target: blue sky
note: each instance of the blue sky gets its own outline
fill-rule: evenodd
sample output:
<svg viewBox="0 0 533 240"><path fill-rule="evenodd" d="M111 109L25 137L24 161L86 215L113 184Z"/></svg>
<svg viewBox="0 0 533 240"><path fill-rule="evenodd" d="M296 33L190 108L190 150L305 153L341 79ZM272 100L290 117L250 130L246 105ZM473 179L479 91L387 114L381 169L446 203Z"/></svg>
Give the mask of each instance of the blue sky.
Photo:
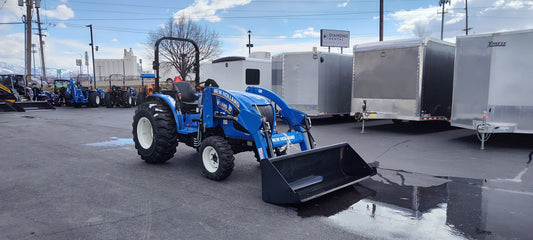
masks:
<svg viewBox="0 0 533 240"><path fill-rule="evenodd" d="M169 18L184 14L193 20L218 32L222 43L222 56L236 55L245 56L249 52L245 45L248 40L247 31L252 30L252 42L255 46L251 51L268 51L274 53L296 51L309 51L315 46L325 52L328 48L320 48L319 33L321 29L349 30L351 35L350 49L345 49L344 53L350 53L354 44L378 41L379 15L379 0L181 0L126 1L122 0L107 1L99 0L41 0L41 18L47 33L45 50L47 67L66 69L77 69L74 60L86 51L90 51L90 38L89 29L84 25L93 24L94 44L99 46L99 51L95 53L95 58L121 58L124 49L132 48L135 54L144 61L144 69L150 68L145 45L148 33L155 30ZM384 0L385 6L384 40L389 40L422 36L440 37L440 27L441 21L439 0ZM476 34L533 28L533 0L468 0L470 34ZM0 27L0 62L17 65L23 65L24 57L24 24L18 24L25 10L17 5L17 0L0 0ZM446 7L444 34L445 40L453 42L456 36L464 35L465 19L464 0L452 0ZM37 43L36 35L33 42Z"/></svg>

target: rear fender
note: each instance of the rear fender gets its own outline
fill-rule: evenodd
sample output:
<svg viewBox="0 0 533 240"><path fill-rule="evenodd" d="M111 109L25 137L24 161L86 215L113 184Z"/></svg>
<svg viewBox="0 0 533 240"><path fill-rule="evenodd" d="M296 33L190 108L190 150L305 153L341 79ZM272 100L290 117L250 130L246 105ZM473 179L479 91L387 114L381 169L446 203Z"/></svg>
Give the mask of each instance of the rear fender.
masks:
<svg viewBox="0 0 533 240"><path fill-rule="evenodd" d="M176 123L177 129L181 129L183 125L179 123L183 122L183 117L182 113L177 111L175 105L176 107L176 103L175 99L168 95L157 93L149 95L146 99L146 101L159 101L167 105L171 110L174 116L175 121Z"/></svg>

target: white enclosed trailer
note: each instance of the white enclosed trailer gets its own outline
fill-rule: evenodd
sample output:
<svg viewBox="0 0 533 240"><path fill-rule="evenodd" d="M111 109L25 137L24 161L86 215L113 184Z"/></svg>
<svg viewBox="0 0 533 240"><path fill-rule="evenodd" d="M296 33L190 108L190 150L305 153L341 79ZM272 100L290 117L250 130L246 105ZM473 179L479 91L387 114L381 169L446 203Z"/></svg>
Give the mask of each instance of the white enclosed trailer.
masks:
<svg viewBox="0 0 533 240"><path fill-rule="evenodd" d="M221 88L232 90L237 90L244 91L247 86L256 86L271 89L272 83L272 63L270 59L270 53L266 54L263 54L262 58L244 57L228 57L220 58L208 63L202 63L200 69L200 81L204 81L208 79L212 79L216 81Z"/></svg>
<svg viewBox="0 0 533 240"><path fill-rule="evenodd" d="M350 114L350 107L352 66L352 56L334 53L328 53L313 51L308 52L302 52L282 53L272 57L272 90L279 95L292 107L306 113L310 116L326 116Z"/></svg>
<svg viewBox="0 0 533 240"><path fill-rule="evenodd" d="M457 48L455 63L451 125L474 130L480 138L483 147L491 133L533 133L533 46L533 30L507 32L481 35L461 36L456 39Z"/></svg>
<svg viewBox="0 0 533 240"><path fill-rule="evenodd" d="M364 44L354 46L354 69L351 114L358 119L385 119L414 121L435 120L448 120L451 114L451 102L452 94L454 53L455 49L453 44L430 38L407 39Z"/></svg>

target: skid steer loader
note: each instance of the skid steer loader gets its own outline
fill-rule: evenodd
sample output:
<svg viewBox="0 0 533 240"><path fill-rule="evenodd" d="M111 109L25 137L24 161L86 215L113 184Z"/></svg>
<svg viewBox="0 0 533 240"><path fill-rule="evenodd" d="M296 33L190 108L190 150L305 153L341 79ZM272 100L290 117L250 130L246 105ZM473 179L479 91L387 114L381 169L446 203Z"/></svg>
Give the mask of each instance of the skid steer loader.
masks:
<svg viewBox="0 0 533 240"><path fill-rule="evenodd" d="M315 143L310 131L311 123L306 114L292 108L276 94L266 89L255 87L248 87L245 92L225 90L217 87L215 80L204 81L202 91L196 92L188 82L177 82L173 90L160 91L159 86L159 44L164 40L186 41L195 47L195 63L196 85L203 85L199 81L199 48L193 40L171 37L162 37L155 44L155 59L153 65L156 74L154 94L148 96L145 102L138 107L133 118L133 134L136 150L143 160L148 163L163 163L174 156L178 142L198 149L202 164L202 171L205 176L213 180L223 180L231 174L234 166L234 154L245 151L255 151L260 161L262 184L262 197L265 202L276 204L288 204L304 202L363 180L375 174L376 170L368 165L346 142L326 147L315 148ZM276 126L277 117L288 123L290 130L282 133L278 132ZM296 143L302 151L295 154L285 155L287 147Z"/></svg>
<svg viewBox="0 0 533 240"><path fill-rule="evenodd" d="M49 109L56 109L47 101L35 101L32 89L26 86L27 85L23 75L6 74L2 74L0 77L0 112L25 112L26 110Z"/></svg>

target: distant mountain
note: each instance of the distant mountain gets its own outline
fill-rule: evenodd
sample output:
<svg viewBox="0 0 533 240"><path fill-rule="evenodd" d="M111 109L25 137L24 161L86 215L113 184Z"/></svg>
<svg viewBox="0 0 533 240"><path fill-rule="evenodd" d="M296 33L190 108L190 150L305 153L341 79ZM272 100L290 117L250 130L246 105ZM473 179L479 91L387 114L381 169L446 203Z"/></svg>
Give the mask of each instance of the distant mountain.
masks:
<svg viewBox="0 0 533 240"><path fill-rule="evenodd" d="M4 62L0 62L0 73L3 74L22 74L26 71L25 70L23 66L10 64Z"/></svg>
<svg viewBox="0 0 533 240"><path fill-rule="evenodd" d="M25 67L20 65L9 64L4 62L0 62L0 74L25 74ZM47 77L49 78L53 78L57 77L57 69L53 68L48 68L46 69ZM70 76L71 71L69 70L62 70L62 76L65 77ZM36 75L41 75L41 71L42 71L40 67L36 67L35 69ZM33 72L33 67L32 69L32 74Z"/></svg>

